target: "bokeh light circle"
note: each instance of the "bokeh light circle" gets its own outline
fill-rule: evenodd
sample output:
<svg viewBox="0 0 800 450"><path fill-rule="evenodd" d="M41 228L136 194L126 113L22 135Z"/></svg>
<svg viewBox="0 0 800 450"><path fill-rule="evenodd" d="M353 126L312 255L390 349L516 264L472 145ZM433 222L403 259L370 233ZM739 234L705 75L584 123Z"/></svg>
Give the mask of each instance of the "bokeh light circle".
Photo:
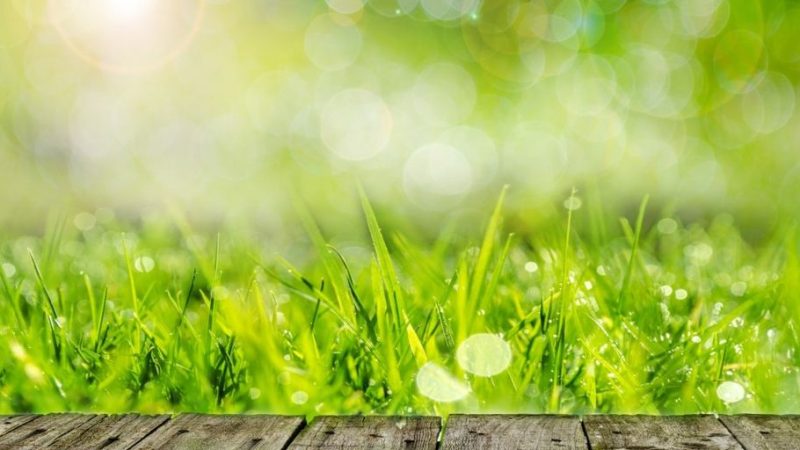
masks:
<svg viewBox="0 0 800 450"><path fill-rule="evenodd" d="M391 113L381 97L370 91L358 88L344 90L336 94L326 103L321 112L321 139L330 151L342 159L353 161L359 161L369 159L383 150L389 142L392 129L392 118Z"/></svg>
<svg viewBox="0 0 800 450"><path fill-rule="evenodd" d="M362 35L358 28L352 23L340 20L335 22L327 13L318 17L311 23L306 31L304 43L305 53L311 62L317 67L324 70L338 70L346 68L355 62L358 57L362 47Z"/></svg>
<svg viewBox="0 0 800 450"><path fill-rule="evenodd" d="M124 0L53 0L48 4L49 20L67 47L77 56L89 64L104 71L122 73L140 73L159 69L174 59L188 47L199 31L205 14L205 0L181 0L166 2L151 0L128 1Z"/></svg>
<svg viewBox="0 0 800 450"><path fill-rule="evenodd" d="M459 364L464 370L475 375L485 377L490 377L501 373L507 369L511 363L512 355L511 349L509 344L497 334L483 333L479 333L469 337L460 344L457 350L456 357Z"/></svg>
<svg viewBox="0 0 800 450"><path fill-rule="evenodd" d="M424 396L432 400L439 402L454 402L464 399L470 392L470 388L458 380L444 368L435 363L429 362L420 367L416 377L416 383L418 391Z"/></svg>

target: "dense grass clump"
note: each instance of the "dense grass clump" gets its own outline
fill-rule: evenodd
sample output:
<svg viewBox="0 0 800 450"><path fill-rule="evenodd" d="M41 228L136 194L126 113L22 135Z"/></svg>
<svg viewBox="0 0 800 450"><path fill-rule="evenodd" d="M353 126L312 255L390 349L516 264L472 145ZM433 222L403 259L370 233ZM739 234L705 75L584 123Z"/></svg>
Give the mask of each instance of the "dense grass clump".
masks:
<svg viewBox="0 0 800 450"><path fill-rule="evenodd" d="M259 242L229 232L207 239L185 227L123 227L113 221L83 217L69 225L56 225L42 238L18 237L0 243L0 412L47 411L266 411L278 413L450 413L455 411L592 412L678 413L800 410L798 336L800 273L798 240L792 228L781 228L772 240L748 246L729 217L722 216L704 225L684 225L674 218L646 218L644 204L634 224L622 219L618 232L597 228L584 235L574 223L586 211L571 197L563 219L526 236L512 237L502 231L502 199L489 219L483 239L470 240L445 233L435 242L419 243L381 228L367 200L363 200L371 252L331 247L309 215L302 215L315 256L297 265L274 255Z"/></svg>

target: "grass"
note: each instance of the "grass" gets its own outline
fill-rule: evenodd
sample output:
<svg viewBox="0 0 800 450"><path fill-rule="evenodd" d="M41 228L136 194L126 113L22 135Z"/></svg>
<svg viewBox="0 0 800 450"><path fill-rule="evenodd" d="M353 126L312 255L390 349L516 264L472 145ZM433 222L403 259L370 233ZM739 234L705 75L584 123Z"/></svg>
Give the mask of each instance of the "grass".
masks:
<svg viewBox="0 0 800 450"><path fill-rule="evenodd" d="M675 217L652 217L643 201L634 225L621 218L618 228L601 226L607 218L590 205L579 210L574 192L561 219L516 236L503 231L503 194L486 223L483 239L444 233L434 242L419 242L384 228L362 193L371 256L330 245L309 212L300 212L314 256L284 259L271 253L262 241L231 231L210 237L193 232L187 224L126 226L108 218L79 230L63 220L54 222L43 236L0 240L0 412L57 411L264 411L295 414L356 413L447 414L455 411L594 412L690 413L695 412L799 412L798 372L800 264L798 235L793 227L782 227L756 246L746 243L730 216L722 216L706 223L683 224ZM479 333L490 333L511 351L510 364L488 378L469 373L456 355L462 342ZM717 389L728 380L744 387L746 397L725 404ZM467 356L490 368L502 358L490 348L478 348ZM458 401L438 402L428 397L433 394L462 393ZM422 393L417 380L429 387Z"/></svg>

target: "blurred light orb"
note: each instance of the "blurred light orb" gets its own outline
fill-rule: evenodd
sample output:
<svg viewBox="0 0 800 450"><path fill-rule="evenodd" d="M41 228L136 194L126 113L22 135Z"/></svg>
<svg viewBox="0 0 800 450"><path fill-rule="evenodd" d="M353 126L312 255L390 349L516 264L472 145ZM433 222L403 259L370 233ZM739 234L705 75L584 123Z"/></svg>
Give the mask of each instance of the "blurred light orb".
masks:
<svg viewBox="0 0 800 450"><path fill-rule="evenodd" d="M454 20L476 12L481 0L421 0L421 6L428 16L434 19L445 21Z"/></svg>
<svg viewBox="0 0 800 450"><path fill-rule="evenodd" d="M611 65L600 56L588 56L574 64L568 72L557 78L558 83L557 88L558 96L561 102L572 114L581 115L594 115L604 113L614 98L617 89L615 73Z"/></svg>
<svg viewBox="0 0 800 450"><path fill-rule="evenodd" d="M775 72L770 72L764 75L756 87L743 95L741 100L742 114L745 123L754 131L765 134L774 132L786 125L794 114L796 102L796 92L793 84L785 75Z"/></svg>
<svg viewBox="0 0 800 450"><path fill-rule="evenodd" d="M417 390L424 396L432 400L439 402L454 402L465 398L470 392L469 387L458 380L444 368L435 363L428 362L419 369L416 378Z"/></svg>
<svg viewBox="0 0 800 450"><path fill-rule="evenodd" d="M89 64L105 71L129 73L147 72L160 68L177 57L194 39L204 16L205 0L176 0L172 1L142 0L51 0L48 5L50 21L67 47L75 54Z"/></svg>
<svg viewBox="0 0 800 450"><path fill-rule="evenodd" d="M136 271L142 273L146 273L150 272L154 269L155 265L155 261L151 257L147 256L143 256L141 257L137 257L134 262L134 267Z"/></svg>
<svg viewBox="0 0 800 450"><path fill-rule="evenodd" d="M451 63L444 62L431 65L424 69L417 79L412 92L415 108L418 114L425 123L442 126L449 125L454 125L466 119L472 112L475 106L477 96L476 87L472 77L465 69L458 65Z"/></svg>
<svg viewBox="0 0 800 450"><path fill-rule="evenodd" d="M79 230L85 232L92 230L95 226L97 221L95 216L92 214L84 212L81 212L74 217L73 222L74 226Z"/></svg>
<svg viewBox="0 0 800 450"><path fill-rule="evenodd" d="M496 173L498 164L497 155L497 149L494 140L485 132L481 129L464 125L451 128L441 134L437 142L448 145L462 153L468 162L471 168L473 183L477 186L490 184Z"/></svg>
<svg viewBox="0 0 800 450"><path fill-rule="evenodd" d="M578 210L582 207L583 203L580 197L575 196L571 196L565 200L563 204L565 208L570 211L574 211Z"/></svg>
<svg viewBox="0 0 800 450"><path fill-rule="evenodd" d="M747 92L757 84L758 79L756 75L762 73L758 70L764 60L764 43L761 36L751 31L743 29L738 29L726 33L717 40L713 57L713 69L720 87L731 93Z"/></svg>
<svg viewBox="0 0 800 450"><path fill-rule="evenodd" d="M326 103L321 112L320 123L320 132L322 141L330 151L340 158L351 161L362 161L373 157L382 151L389 142L393 125L391 113L381 97L370 91L358 88L344 90L336 94Z"/></svg>
<svg viewBox="0 0 800 450"><path fill-rule="evenodd" d="M14 277L17 272L16 268L13 264L9 263L2 263L2 265L0 265L0 270L2 270L4 275L6 278L10 278Z"/></svg>
<svg viewBox="0 0 800 450"><path fill-rule="evenodd" d="M325 0L328 6L331 10L341 14L353 14L361 11L366 1L367 0Z"/></svg>
<svg viewBox="0 0 800 450"><path fill-rule="evenodd" d="M472 187L473 179L473 169L470 163L461 151L448 145L440 143L432 143L424 146L415 151L409 158L405 164L403 176L406 194L414 201L425 206L435 206L454 202Z"/></svg>
<svg viewBox="0 0 800 450"><path fill-rule="evenodd" d="M156 2L155 0L106 0L106 12L109 18L113 20L124 21L134 21L142 18L152 13Z"/></svg>
<svg viewBox="0 0 800 450"><path fill-rule="evenodd" d="M343 69L353 64L360 54L363 43L362 35L357 26L349 22L340 20L335 22L327 13L318 17L311 23L306 31L304 45L306 55L315 66L323 70L333 71Z"/></svg>
<svg viewBox="0 0 800 450"><path fill-rule="evenodd" d="M292 393L290 398L293 404L302 405L308 402L309 396L305 391L299 390Z"/></svg>
<svg viewBox="0 0 800 450"><path fill-rule="evenodd" d="M744 387L739 383L731 381L725 381L720 383L716 390L716 393L719 399L728 404L736 403L744 399L746 394Z"/></svg>
<svg viewBox="0 0 800 450"><path fill-rule="evenodd" d="M456 358L460 366L466 371L475 375L485 377L490 377L498 374L504 371L509 367L512 357L512 352L509 344L497 334L483 333L478 333L469 337L460 344L456 353Z"/></svg>

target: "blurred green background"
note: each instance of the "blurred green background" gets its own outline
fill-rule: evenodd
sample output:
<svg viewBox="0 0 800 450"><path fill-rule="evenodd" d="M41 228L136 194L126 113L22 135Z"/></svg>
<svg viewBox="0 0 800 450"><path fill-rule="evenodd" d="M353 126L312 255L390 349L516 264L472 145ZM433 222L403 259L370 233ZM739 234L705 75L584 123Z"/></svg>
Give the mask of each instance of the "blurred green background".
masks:
<svg viewBox="0 0 800 450"><path fill-rule="evenodd" d="M794 217L800 186L800 116L797 112L797 82L800 77L800 4L794 1L714 0L326 0L4 0L0 7L0 229L10 232L42 228L43 217L53 210L75 212L110 208L126 219L178 209L199 223L246 222L276 233L294 231L293 199L303 199L329 229L346 233L359 213L354 186L358 179L386 217L435 234L444 217L483 218L503 184L511 184L511 211L525 225L542 215L528 213L566 198L572 186L598 194L610 210L626 210L648 192L658 206L692 215L731 211L746 228L767 229L782 217Z"/></svg>

